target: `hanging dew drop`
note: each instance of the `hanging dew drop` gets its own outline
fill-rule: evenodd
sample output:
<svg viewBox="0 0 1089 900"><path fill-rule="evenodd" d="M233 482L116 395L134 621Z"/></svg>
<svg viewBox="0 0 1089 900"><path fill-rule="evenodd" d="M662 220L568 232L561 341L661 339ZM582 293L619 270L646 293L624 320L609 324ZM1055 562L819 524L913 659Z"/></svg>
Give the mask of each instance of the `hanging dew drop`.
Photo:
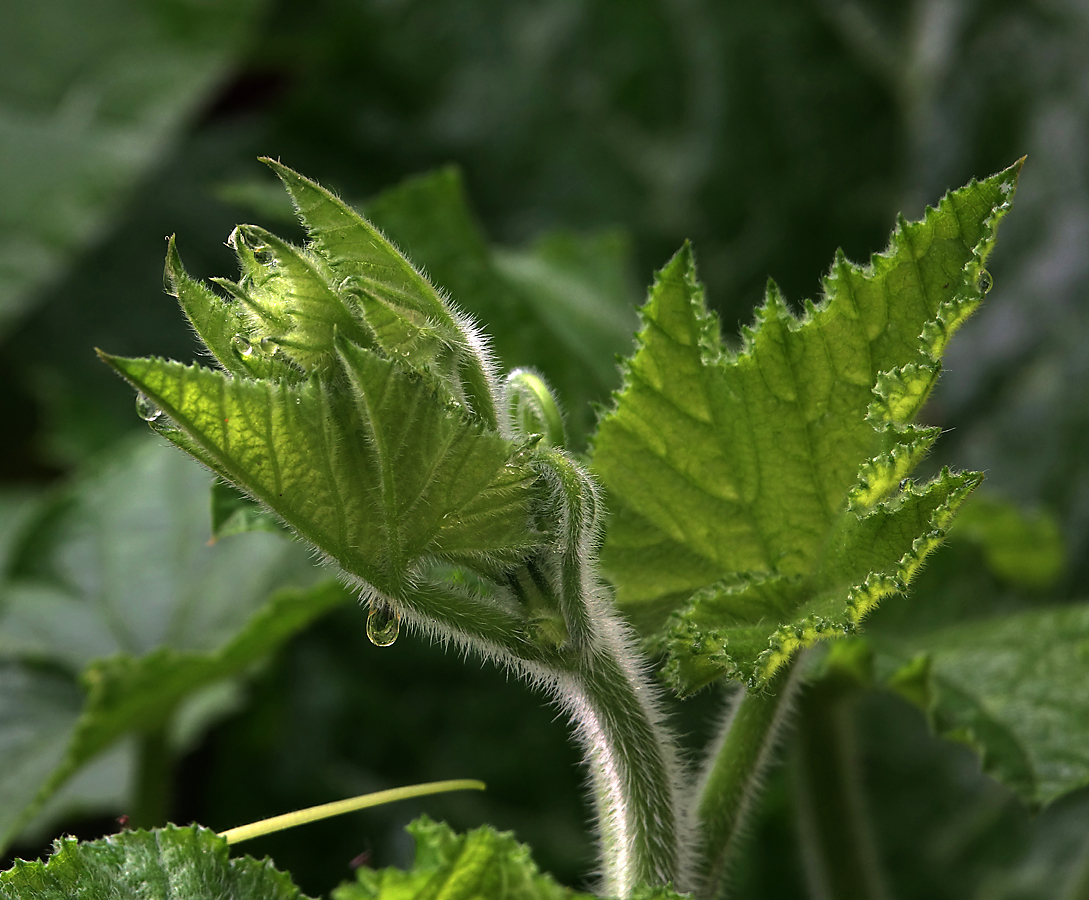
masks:
<svg viewBox="0 0 1089 900"><path fill-rule="evenodd" d="M253 355L254 350L253 346L247 337L242 334L236 334L233 338L231 342L233 348L238 355L243 358L248 358Z"/></svg>
<svg viewBox="0 0 1089 900"><path fill-rule="evenodd" d="M368 638L376 647L388 647L396 641L399 634L400 616L385 602L379 601L371 605L368 615L366 629Z"/></svg>
<svg viewBox="0 0 1089 900"><path fill-rule="evenodd" d="M981 294L985 295L993 288L993 279L989 272L985 269L982 269L979 274L978 279L978 288Z"/></svg>
<svg viewBox="0 0 1089 900"><path fill-rule="evenodd" d="M136 412L142 419L148 422L154 422L162 416L162 410L144 393L141 392L137 394L135 404Z"/></svg>

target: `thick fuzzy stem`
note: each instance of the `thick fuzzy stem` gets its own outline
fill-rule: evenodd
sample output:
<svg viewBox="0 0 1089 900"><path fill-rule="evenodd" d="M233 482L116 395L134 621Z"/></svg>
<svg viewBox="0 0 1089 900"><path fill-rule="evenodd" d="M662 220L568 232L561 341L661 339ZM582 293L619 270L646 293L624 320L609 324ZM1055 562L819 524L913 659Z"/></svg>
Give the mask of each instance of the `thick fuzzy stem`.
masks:
<svg viewBox="0 0 1089 900"><path fill-rule="evenodd" d="M697 820L700 848L698 897L707 898L721 897L730 867L735 859L781 728L788 715L797 684L796 665L790 663L763 690L742 692L712 747L697 792Z"/></svg>
<svg viewBox="0 0 1089 900"><path fill-rule="evenodd" d="M580 658L577 668L559 681L559 697L571 714L589 766L602 849L603 881L601 892L604 896L626 898L639 883L662 884L673 883L683 888L687 877L683 858L686 842L678 798L680 772L672 740L658 720L653 686L645 676L624 665L625 657L598 651Z"/></svg>

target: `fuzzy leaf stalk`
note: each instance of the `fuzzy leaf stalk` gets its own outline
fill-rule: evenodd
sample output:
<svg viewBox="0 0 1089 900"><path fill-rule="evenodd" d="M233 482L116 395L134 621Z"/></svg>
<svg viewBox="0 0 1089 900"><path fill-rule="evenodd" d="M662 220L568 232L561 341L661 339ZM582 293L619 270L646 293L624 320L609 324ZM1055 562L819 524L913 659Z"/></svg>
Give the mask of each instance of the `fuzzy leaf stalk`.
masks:
<svg viewBox="0 0 1089 900"><path fill-rule="evenodd" d="M480 331L364 218L320 186L272 160L265 160L286 186L309 236L306 247L296 247L255 226L238 226L230 238L242 271L239 280L212 279L219 292L187 276L172 238L166 263L167 279L191 324L218 364L210 368L154 358L101 357L139 390L138 410L154 429L268 510L322 554L369 606L367 633L379 646L393 643L403 623L442 642L453 642L510 668L550 694L572 717L592 775L606 896L628 897L639 884L687 883L679 764L635 645L596 572L600 501L594 481L563 448L563 423L551 393L537 374L519 370L501 380Z"/></svg>

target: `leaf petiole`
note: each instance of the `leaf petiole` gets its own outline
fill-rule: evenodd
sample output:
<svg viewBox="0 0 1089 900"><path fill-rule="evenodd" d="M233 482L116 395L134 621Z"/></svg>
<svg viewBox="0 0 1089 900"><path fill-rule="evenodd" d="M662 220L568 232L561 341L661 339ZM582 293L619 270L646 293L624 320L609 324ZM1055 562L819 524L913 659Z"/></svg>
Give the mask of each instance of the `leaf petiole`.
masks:
<svg viewBox="0 0 1089 900"><path fill-rule="evenodd" d="M411 798L461 790L485 790L486 786L481 780L461 779L426 783L381 791L320 805L273 817L220 832L219 836L232 844L355 811Z"/></svg>

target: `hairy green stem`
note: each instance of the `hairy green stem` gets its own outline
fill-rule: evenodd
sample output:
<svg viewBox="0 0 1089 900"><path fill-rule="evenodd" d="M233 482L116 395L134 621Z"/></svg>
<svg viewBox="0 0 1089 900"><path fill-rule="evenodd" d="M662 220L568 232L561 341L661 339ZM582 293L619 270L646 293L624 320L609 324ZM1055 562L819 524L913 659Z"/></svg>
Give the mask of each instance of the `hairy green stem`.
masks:
<svg viewBox="0 0 1089 900"><path fill-rule="evenodd" d="M128 821L133 828L151 828L165 825L171 812L173 789L173 758L169 745L167 733L168 721L158 726L143 732L138 737L133 806Z"/></svg>
<svg viewBox="0 0 1089 900"><path fill-rule="evenodd" d="M743 691L735 702L711 749L697 789L696 810L700 858L698 864L699 898L711 898L723 896L728 873L737 855L780 731L789 713L798 681L796 661L783 667L762 690Z"/></svg>
<svg viewBox="0 0 1089 900"><path fill-rule="evenodd" d="M660 723L654 699L655 688L643 674L626 667L623 654L599 650L581 657L573 672L559 682L560 700L572 715L578 738L584 749L591 777L602 855L604 896L626 898L639 883L659 884L674 883L683 889L688 879L685 862L687 842L680 816L679 791L679 766L672 739Z"/></svg>
<svg viewBox="0 0 1089 900"><path fill-rule="evenodd" d="M854 721L857 690L827 679L808 690L801 705L796 725L795 756L795 779L803 857L811 896L831 900L885 900L889 894L883 879L869 818L865 806Z"/></svg>
<svg viewBox="0 0 1089 900"><path fill-rule="evenodd" d="M603 598L587 597L568 598L566 608L581 604L593 629L585 644L548 647L534 642L514 624L513 617L496 607L486 611L482 604L440 585L420 586L402 606L414 622L438 636L453 639L521 672L531 682L547 690L570 715L589 768L601 842L603 880L602 894L626 899L640 883L686 885L689 876L685 860L688 843L680 811L681 770L672 736L662 724L657 704L658 688L640 668L640 655L625 626L607 609Z"/></svg>

